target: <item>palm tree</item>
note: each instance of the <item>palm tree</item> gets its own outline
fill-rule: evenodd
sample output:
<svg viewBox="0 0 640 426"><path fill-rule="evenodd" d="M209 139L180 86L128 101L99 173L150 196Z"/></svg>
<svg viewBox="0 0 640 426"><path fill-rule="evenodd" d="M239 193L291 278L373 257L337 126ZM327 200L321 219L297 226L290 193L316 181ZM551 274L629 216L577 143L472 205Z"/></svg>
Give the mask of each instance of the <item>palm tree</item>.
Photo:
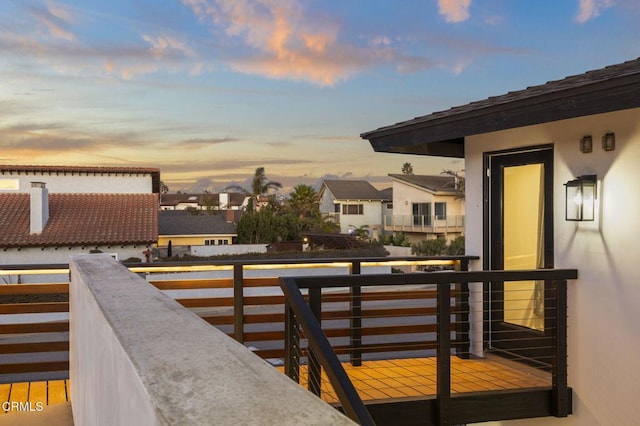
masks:
<svg viewBox="0 0 640 426"><path fill-rule="evenodd" d="M238 191L250 197L248 209L252 211L256 210L258 200L259 196L266 194L269 190L281 188L282 184L276 181L268 181L266 176L264 167L257 167L252 180L251 191L245 189L238 185L230 185L225 188L225 190L233 190Z"/></svg>
<svg viewBox="0 0 640 426"><path fill-rule="evenodd" d="M412 163L407 162L403 164L402 169L402 173L406 175L413 175L413 168L411 164Z"/></svg>
<svg viewBox="0 0 640 426"><path fill-rule="evenodd" d="M293 188L293 190L289 195L289 204L293 212L294 212L301 217L309 217L318 211L318 207L319 203L317 191L311 186L304 184L299 184Z"/></svg>
<svg viewBox="0 0 640 426"><path fill-rule="evenodd" d="M266 193L271 189L278 189L282 187L282 183L275 181L269 181L267 180L264 167L258 167L255 171L252 183L252 194L257 197L258 195L262 195Z"/></svg>

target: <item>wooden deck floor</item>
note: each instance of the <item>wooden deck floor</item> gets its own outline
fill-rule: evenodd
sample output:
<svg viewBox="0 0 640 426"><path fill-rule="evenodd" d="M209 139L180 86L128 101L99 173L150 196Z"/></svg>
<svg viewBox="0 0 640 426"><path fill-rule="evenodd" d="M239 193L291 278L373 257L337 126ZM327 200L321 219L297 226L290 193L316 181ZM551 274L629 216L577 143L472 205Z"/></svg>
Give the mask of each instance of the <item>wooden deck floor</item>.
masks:
<svg viewBox="0 0 640 426"><path fill-rule="evenodd" d="M38 406L45 406L69 402L70 398L69 387L69 380L56 380L54 381L30 382L6 384L0 384L0 416L8 412L13 412L11 403L18 403L22 404L22 408L27 407L36 412Z"/></svg>
<svg viewBox="0 0 640 426"><path fill-rule="evenodd" d="M375 361L364 361L360 367L354 367L347 363L342 364L363 401L378 401L398 398L419 397L432 397L436 395L436 358L413 358ZM458 393L544 387L552 386L550 375L534 369L496 360L467 360L451 357L451 383L452 393ZM337 397L323 371L321 387L321 398L329 403L338 403ZM307 388L307 366L300 366L301 385ZM283 373L285 367L278 367Z"/></svg>

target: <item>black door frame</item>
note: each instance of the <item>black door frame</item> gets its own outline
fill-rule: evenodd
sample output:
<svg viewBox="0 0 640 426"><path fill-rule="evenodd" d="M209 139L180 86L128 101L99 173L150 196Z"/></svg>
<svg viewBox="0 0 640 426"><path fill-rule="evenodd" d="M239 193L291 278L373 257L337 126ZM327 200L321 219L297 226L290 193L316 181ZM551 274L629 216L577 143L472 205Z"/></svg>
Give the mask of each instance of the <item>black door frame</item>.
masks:
<svg viewBox="0 0 640 426"><path fill-rule="evenodd" d="M483 164L485 173L483 188L484 209L483 254L483 269L488 270L504 269L503 212L503 167L531 164L544 164L544 268L554 268L553 202L554 198L553 183L553 161L554 153L552 144L547 144L501 151L485 152ZM544 333L521 326L504 322L503 312L504 306L503 283L487 282L484 285L484 342L485 350L499 352L507 356L512 355L510 349L518 348L519 353L523 353L523 342L536 338L536 347L545 346L540 340L551 339L550 331L554 326L555 320L547 314L549 308L545 305ZM524 354L540 360L551 355L551 351L536 348L529 351L525 347ZM517 343L494 343L494 335L500 332L508 332L511 340ZM545 283L545 300L549 297L549 284Z"/></svg>

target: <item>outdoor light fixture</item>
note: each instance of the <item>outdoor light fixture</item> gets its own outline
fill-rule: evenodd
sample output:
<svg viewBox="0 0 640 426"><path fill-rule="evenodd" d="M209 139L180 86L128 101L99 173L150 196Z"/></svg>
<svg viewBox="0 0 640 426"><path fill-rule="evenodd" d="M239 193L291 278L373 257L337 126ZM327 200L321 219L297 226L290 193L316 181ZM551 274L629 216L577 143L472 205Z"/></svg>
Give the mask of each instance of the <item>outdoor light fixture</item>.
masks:
<svg viewBox="0 0 640 426"><path fill-rule="evenodd" d="M611 151L615 150L615 133L611 132L605 134L602 138L602 147L604 151Z"/></svg>
<svg viewBox="0 0 640 426"><path fill-rule="evenodd" d="M594 221L595 215L597 192L597 175L584 175L566 183L566 206L565 219L568 221Z"/></svg>
<svg viewBox="0 0 640 426"><path fill-rule="evenodd" d="M587 135L583 137L582 137L580 141L580 151L583 153L591 153L593 144L592 141L592 137L591 135Z"/></svg>

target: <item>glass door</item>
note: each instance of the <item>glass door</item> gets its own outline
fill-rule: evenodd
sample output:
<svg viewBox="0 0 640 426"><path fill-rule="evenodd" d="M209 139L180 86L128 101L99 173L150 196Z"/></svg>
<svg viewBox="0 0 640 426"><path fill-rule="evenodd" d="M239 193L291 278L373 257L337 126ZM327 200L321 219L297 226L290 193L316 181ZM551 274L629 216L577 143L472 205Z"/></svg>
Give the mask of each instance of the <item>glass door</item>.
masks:
<svg viewBox="0 0 640 426"><path fill-rule="evenodd" d="M516 152L508 152L489 154L485 157L488 170L486 188L488 192L488 248L489 270L526 270L553 267L553 147L542 147ZM488 349L500 350L518 357L546 357L542 342L552 324L545 316L545 295L546 287L544 281L521 281L517 282L488 282L485 293L489 304Z"/></svg>

